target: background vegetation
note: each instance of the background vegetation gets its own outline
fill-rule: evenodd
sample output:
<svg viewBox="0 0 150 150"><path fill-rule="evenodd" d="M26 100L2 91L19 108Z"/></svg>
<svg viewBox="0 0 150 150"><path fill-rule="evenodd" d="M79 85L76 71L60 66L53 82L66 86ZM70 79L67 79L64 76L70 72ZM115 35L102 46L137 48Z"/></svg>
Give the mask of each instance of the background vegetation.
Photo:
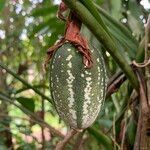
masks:
<svg viewBox="0 0 150 150"><path fill-rule="evenodd" d="M56 143L64 137L68 128L58 116L54 108L51 104L51 99L49 89L49 85L48 72L43 71L43 64L46 57L46 50L56 42L64 33L65 23L56 18L58 6L57 5L59 1L47 0L0 0L0 150L11 149L21 149L25 150L36 149L54 149ZM107 67L108 80L111 81L118 72L122 75L116 79L124 78L124 74L120 70L120 63L114 58L117 54L126 60L125 64L130 64L134 59L138 62L144 62L144 25L148 17L150 6L148 9L149 3L143 7L143 0L96 0L94 1L104 23L100 22L99 17L97 17L97 20L101 26L112 38L117 48L116 54L113 52L108 44L95 37L95 33L87 28L93 29L89 26L87 27L83 25L82 32L92 45L102 51ZM139 89L135 78L135 83L132 77L131 71L127 72L123 66L121 67L129 79L125 81L116 93L112 94L108 94L102 110L93 126L88 129L84 132L76 135L67 145L66 149L73 149L73 147L86 150L111 149L133 149L135 142L138 118L138 99L131 95L133 88ZM79 0L89 9L84 0ZM84 24L87 24L85 19L82 16ZM69 6L74 10L73 5L69 4ZM94 12L90 11L95 18Z"/></svg>

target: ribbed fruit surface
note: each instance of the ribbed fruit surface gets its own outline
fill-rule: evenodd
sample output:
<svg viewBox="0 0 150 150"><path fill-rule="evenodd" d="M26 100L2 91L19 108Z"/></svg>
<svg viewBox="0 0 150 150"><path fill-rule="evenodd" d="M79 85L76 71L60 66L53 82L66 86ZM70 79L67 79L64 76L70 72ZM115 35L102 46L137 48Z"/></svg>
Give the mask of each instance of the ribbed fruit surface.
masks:
<svg viewBox="0 0 150 150"><path fill-rule="evenodd" d="M106 72L102 56L96 49L91 49L93 65L90 69L86 69L84 65L82 59L82 55L78 51L71 43L66 43L58 49L53 56L50 66L50 88L52 97L56 108L58 113L63 120L73 128L78 129L84 129L90 126L95 120L100 110L105 98L106 88Z"/></svg>

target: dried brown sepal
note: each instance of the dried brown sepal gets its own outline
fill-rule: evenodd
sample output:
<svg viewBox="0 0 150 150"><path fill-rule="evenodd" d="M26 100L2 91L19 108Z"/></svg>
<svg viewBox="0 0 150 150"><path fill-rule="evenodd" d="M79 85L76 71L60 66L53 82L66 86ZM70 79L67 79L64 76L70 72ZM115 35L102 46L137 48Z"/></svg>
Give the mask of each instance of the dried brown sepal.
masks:
<svg viewBox="0 0 150 150"><path fill-rule="evenodd" d="M66 19L63 14L68 8L66 4L62 1L59 6L59 8L57 14L58 18L59 18L64 21L66 21Z"/></svg>
<svg viewBox="0 0 150 150"><path fill-rule="evenodd" d="M88 47L88 42L80 33L82 23L78 18L74 12L70 12L69 16L66 23L66 28L64 37L58 42L53 46L48 49L47 53L47 57L45 63L45 67L49 62L55 50L56 50L60 47L66 42L69 42L73 44L79 51L83 56L83 62L85 66L85 68L91 68L93 63L89 46ZM58 15L62 20L66 20L65 19L62 13L67 9L67 6L62 2L59 8Z"/></svg>

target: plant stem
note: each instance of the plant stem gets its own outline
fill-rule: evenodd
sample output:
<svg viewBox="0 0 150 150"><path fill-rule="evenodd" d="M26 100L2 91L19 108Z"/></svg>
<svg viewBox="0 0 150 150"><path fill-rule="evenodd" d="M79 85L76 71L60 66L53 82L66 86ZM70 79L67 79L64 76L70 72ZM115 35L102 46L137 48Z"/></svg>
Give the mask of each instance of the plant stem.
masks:
<svg viewBox="0 0 150 150"><path fill-rule="evenodd" d="M24 107L19 105L18 104L13 101L15 100L13 100L8 96L5 94L1 92L0 93L0 100L2 100L2 101L10 103L17 107L22 111L33 119L37 121L36 122L40 125L49 128L47 129L51 129L50 130L53 134L58 135L63 138L65 136L63 134L51 126L45 122L40 118L35 115L35 114Z"/></svg>
<svg viewBox="0 0 150 150"><path fill-rule="evenodd" d="M136 62L138 62L139 63L144 61L144 52L145 40L145 36L141 41L137 50L136 57L135 58Z"/></svg>
<svg viewBox="0 0 150 150"><path fill-rule="evenodd" d="M35 87L30 84L26 81L20 77L15 73L8 68L7 66L0 62L0 67L4 69L10 74L25 85L27 87L31 89L36 93L42 97L43 98L47 100L51 103L52 103L52 100L48 97L46 96Z"/></svg>
<svg viewBox="0 0 150 150"><path fill-rule="evenodd" d="M57 144L55 150L63 150L61 149L65 148L66 145L72 137L76 134L77 134L78 131L77 131L73 129L72 129L69 131L68 132L64 139Z"/></svg>
<svg viewBox="0 0 150 150"><path fill-rule="evenodd" d="M93 127L90 127L86 130L88 130L88 132L92 134L99 142L100 143L109 150L113 149L112 142L108 137L99 131L97 130Z"/></svg>
<svg viewBox="0 0 150 150"><path fill-rule="evenodd" d="M128 78L133 88L134 88L138 91L139 86L138 81L134 73L124 57L118 50L116 45L115 45L113 40L111 38L105 31L103 28L92 15L86 8L85 6L78 1L64 0L64 1L71 9L75 11L78 16L82 21L91 31L96 37L104 46L121 68Z"/></svg>
<svg viewBox="0 0 150 150"><path fill-rule="evenodd" d="M101 25L108 34L109 34L108 30L101 17L99 14L98 10L96 8L91 0L78 0L81 1L83 4L92 14L99 23L100 25L101 23Z"/></svg>

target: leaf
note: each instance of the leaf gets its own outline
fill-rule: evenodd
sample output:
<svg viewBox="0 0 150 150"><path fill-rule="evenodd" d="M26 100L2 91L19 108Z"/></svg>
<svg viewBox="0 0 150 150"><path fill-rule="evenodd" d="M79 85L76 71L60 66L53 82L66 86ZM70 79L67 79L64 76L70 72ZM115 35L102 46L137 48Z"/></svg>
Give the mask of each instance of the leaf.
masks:
<svg viewBox="0 0 150 150"><path fill-rule="evenodd" d="M128 53L131 58L135 58L136 51L138 46L138 43L136 39L132 36L132 32L122 24L115 19L111 16L105 11L103 9L96 5L96 6L100 13L102 18L106 24L112 36L126 49Z"/></svg>
<svg viewBox="0 0 150 150"><path fill-rule="evenodd" d="M30 14L34 17L44 16L45 18L46 15L50 15L55 14L57 10L57 6L55 5L56 6L45 7L33 10L34 11Z"/></svg>
<svg viewBox="0 0 150 150"><path fill-rule="evenodd" d="M111 8L111 13L114 18L120 19L121 13L120 11L121 7L121 0L110 0Z"/></svg>
<svg viewBox="0 0 150 150"><path fill-rule="evenodd" d="M127 128L127 136L128 140L131 145L134 145L135 140L136 130L137 126L134 119L132 118L134 117L131 117Z"/></svg>
<svg viewBox="0 0 150 150"><path fill-rule="evenodd" d="M46 30L44 29L48 28L48 21L44 22L43 22L38 25L34 26L33 25L33 30L32 31L29 35L29 36L31 39L34 35L42 30Z"/></svg>
<svg viewBox="0 0 150 150"><path fill-rule="evenodd" d="M107 136L97 129L93 127L89 127L91 128L88 128L88 132L94 136L100 144L101 144L107 149L111 150L112 148L112 142L111 141Z"/></svg>
<svg viewBox="0 0 150 150"><path fill-rule="evenodd" d="M0 10L1 12L3 8L4 8L6 0L0 0Z"/></svg>
<svg viewBox="0 0 150 150"><path fill-rule="evenodd" d="M106 128L110 128L112 124L112 121L108 119L102 119L98 120L98 121L100 125Z"/></svg>
<svg viewBox="0 0 150 150"><path fill-rule="evenodd" d="M31 98L21 97L16 98L16 100L23 106L27 109L33 112L34 112L35 108L35 104L33 99Z"/></svg>
<svg viewBox="0 0 150 150"><path fill-rule="evenodd" d="M144 27L141 18L140 20L140 16L144 15L141 9L141 6L136 3L138 2L131 0L129 2L129 9L127 15L128 13L128 21L129 25L133 32L138 38L142 33L141 31L144 31Z"/></svg>
<svg viewBox="0 0 150 150"><path fill-rule="evenodd" d="M48 47L52 46L59 38L57 37L62 34L62 31L61 30L57 30L57 31L52 33L51 36L46 39L47 44L48 42Z"/></svg>
<svg viewBox="0 0 150 150"><path fill-rule="evenodd" d="M52 17L54 18L49 18L45 21L41 23L40 24L33 27L33 31L31 32L29 36L32 37L37 33L41 32L42 33L49 31L48 30L53 33L54 32L58 30L62 30L62 23L58 21L56 17Z"/></svg>
<svg viewBox="0 0 150 150"><path fill-rule="evenodd" d="M111 33L116 40L117 41L126 49L130 57L131 58L135 58L136 50L137 50L137 46L127 37L123 34L121 34L123 33L114 26L109 24L107 24L109 28L110 33Z"/></svg>

